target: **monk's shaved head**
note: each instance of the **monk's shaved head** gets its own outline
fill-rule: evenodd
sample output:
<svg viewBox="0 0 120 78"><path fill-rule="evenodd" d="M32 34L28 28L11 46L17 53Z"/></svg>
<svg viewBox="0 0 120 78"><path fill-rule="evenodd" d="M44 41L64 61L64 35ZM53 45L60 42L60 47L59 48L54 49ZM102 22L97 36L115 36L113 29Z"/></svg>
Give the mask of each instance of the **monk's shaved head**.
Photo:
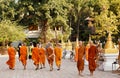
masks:
<svg viewBox="0 0 120 78"><path fill-rule="evenodd" d="M79 46L80 46L84 43L82 41L79 41Z"/></svg>

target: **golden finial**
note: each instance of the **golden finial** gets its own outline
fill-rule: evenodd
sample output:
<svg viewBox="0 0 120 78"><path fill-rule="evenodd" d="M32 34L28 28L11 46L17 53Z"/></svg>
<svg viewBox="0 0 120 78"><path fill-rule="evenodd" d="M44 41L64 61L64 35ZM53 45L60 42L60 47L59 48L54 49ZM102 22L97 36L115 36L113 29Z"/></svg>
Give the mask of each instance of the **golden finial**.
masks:
<svg viewBox="0 0 120 78"><path fill-rule="evenodd" d="M108 36L107 41L104 48L107 49L113 49L114 47L114 45L112 41L111 33L109 33Z"/></svg>

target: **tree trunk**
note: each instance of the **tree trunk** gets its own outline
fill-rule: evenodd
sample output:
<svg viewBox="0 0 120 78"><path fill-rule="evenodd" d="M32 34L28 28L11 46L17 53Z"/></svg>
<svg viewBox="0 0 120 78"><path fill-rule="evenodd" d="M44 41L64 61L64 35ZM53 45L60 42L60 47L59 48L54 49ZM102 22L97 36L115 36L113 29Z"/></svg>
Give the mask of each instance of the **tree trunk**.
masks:
<svg viewBox="0 0 120 78"><path fill-rule="evenodd" d="M46 36L47 27L48 29L47 24L48 20L46 19L44 22L43 32L44 38L44 43L48 42L47 41Z"/></svg>
<svg viewBox="0 0 120 78"><path fill-rule="evenodd" d="M80 40L79 39L79 16L78 14L78 18L77 27L77 35L76 39Z"/></svg>

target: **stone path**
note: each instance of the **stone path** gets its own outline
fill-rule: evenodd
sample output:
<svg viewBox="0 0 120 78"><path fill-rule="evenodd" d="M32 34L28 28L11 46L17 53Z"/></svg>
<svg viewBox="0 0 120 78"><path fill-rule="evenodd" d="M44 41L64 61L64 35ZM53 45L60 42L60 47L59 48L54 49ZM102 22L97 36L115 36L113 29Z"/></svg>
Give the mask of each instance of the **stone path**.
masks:
<svg viewBox="0 0 120 78"><path fill-rule="evenodd" d="M85 66L85 69L83 73L84 75L84 77L79 76L78 73L76 66L76 63L74 62L72 62L68 59L63 59L62 62L62 66L60 71L57 71L57 68L54 63L54 69L51 73L49 70L49 67L47 61L46 62L46 68L37 70L36 72L35 67L33 64L33 61L32 60L28 60L27 63L27 69L25 70L23 70L23 66L22 66L21 62L19 62L17 55L16 58L16 63L15 70L9 70L7 65L6 64L7 59L8 61L8 56L5 55L3 56L0 55L0 78L120 78L120 75L116 74L118 73L107 72L96 70L93 77L90 77L89 74L88 66Z"/></svg>

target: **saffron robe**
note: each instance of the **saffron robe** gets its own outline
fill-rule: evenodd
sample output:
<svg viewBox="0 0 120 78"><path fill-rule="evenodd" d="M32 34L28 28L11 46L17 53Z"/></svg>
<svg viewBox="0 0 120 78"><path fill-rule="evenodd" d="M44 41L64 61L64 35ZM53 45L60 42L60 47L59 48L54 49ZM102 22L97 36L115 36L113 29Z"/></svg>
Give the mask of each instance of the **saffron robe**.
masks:
<svg viewBox="0 0 120 78"><path fill-rule="evenodd" d="M27 63L27 47L25 46L21 46L20 49L20 58L19 58L23 65L26 65Z"/></svg>
<svg viewBox="0 0 120 78"><path fill-rule="evenodd" d="M53 65L54 57L54 52L53 48L49 47L46 49L46 51L47 59L49 64L52 65Z"/></svg>
<svg viewBox="0 0 120 78"><path fill-rule="evenodd" d="M13 47L9 47L8 50L9 60L5 63L8 64L10 69L13 69L15 66L15 54L16 56L15 49Z"/></svg>
<svg viewBox="0 0 120 78"><path fill-rule="evenodd" d="M86 60L88 61L88 51L90 47L90 45L88 43L85 49Z"/></svg>
<svg viewBox="0 0 120 78"><path fill-rule="evenodd" d="M83 71L84 69L84 61L85 51L85 47L84 46L80 46L78 49L78 58L77 65L78 71Z"/></svg>
<svg viewBox="0 0 120 78"><path fill-rule="evenodd" d="M95 71L96 67L96 62L95 61L97 57L97 50L96 46L92 46L94 45L90 46L89 50L88 51L88 57L89 69L91 71Z"/></svg>
<svg viewBox="0 0 120 78"><path fill-rule="evenodd" d="M56 47L54 48L55 58L56 66L60 66L61 65L62 53L62 48L60 47Z"/></svg>
<svg viewBox="0 0 120 78"><path fill-rule="evenodd" d="M74 59L76 63L78 60L78 47L79 49L78 45L75 49L75 56Z"/></svg>
<svg viewBox="0 0 120 78"><path fill-rule="evenodd" d="M41 64L45 64L45 49L43 48L38 49L40 50L40 54L39 52L40 58L40 62Z"/></svg>
<svg viewBox="0 0 120 78"><path fill-rule="evenodd" d="M39 53L40 51L38 47L34 47L32 50L32 60L34 61L34 65L38 65L39 64L39 60L40 58Z"/></svg>

